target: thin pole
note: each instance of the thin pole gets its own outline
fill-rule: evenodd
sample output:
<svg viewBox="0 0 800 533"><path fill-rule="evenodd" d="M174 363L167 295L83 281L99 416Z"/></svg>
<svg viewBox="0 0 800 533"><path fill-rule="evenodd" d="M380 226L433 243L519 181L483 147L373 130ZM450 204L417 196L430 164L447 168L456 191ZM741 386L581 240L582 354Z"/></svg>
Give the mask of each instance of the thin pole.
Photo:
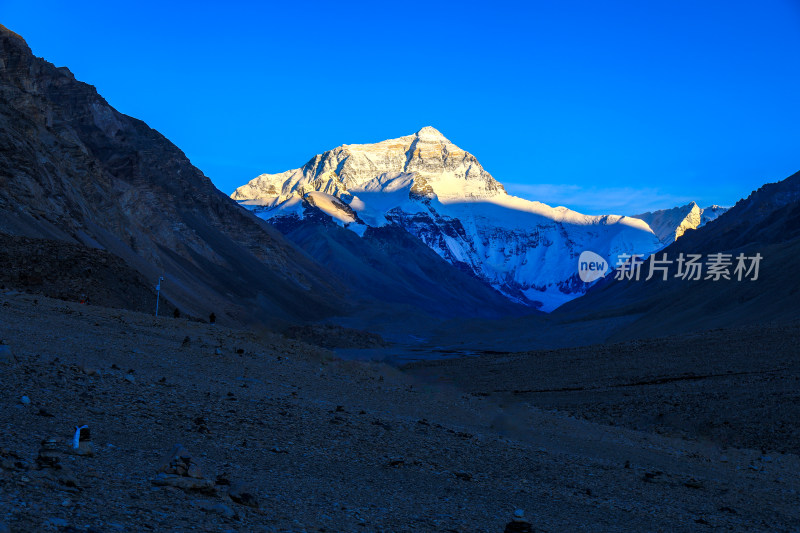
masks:
<svg viewBox="0 0 800 533"><path fill-rule="evenodd" d="M161 283L164 279L163 275L159 279L156 289L157 291L156 312L155 313L156 318L158 316L159 306L160 295Z"/></svg>

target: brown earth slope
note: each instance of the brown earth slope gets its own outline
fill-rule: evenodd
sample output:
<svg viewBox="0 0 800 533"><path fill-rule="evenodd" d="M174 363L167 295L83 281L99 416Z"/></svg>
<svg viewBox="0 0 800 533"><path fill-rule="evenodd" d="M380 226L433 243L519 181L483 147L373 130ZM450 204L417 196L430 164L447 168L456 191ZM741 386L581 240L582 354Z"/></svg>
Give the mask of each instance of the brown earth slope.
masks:
<svg viewBox="0 0 800 533"><path fill-rule="evenodd" d="M90 85L77 81L67 68L55 66L33 55L22 38L0 25L0 233L61 240L103 249L123 259L154 285L159 276L165 275L164 295L177 306L201 317L214 310L221 321L231 323L283 320L288 322L322 317L347 307L340 295L342 289L328 274L267 224L253 216L215 188L176 146L143 122L117 112Z"/></svg>
<svg viewBox="0 0 800 533"><path fill-rule="evenodd" d="M416 380L385 366L330 360L327 352L271 335L261 336L209 325L62 302L16 294L0 296L1 365L0 380L0 528L15 531L437 531L501 532L515 509L522 509L537 531L695 531L713 528L730 531L794 531L800 523L796 492L800 486L800 461L796 455L738 449L580 420L558 412ZM164 457L175 443L183 444L192 476L157 476ZM76 424L89 424L95 457L64 454ZM37 462L41 441L57 439ZM60 457L61 470L46 465L53 454ZM181 472L181 458L166 467ZM645 359L631 348L628 359ZM163 486L167 479L187 489Z"/></svg>

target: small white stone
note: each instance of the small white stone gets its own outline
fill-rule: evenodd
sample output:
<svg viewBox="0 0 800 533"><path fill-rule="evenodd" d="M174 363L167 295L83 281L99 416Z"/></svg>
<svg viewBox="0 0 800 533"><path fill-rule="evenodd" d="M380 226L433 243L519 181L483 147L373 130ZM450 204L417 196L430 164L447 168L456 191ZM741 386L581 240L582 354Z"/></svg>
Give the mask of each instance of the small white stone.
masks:
<svg viewBox="0 0 800 533"><path fill-rule="evenodd" d="M22 396L20 400L20 402L24 405L29 405L31 402L30 398L27 396Z"/></svg>

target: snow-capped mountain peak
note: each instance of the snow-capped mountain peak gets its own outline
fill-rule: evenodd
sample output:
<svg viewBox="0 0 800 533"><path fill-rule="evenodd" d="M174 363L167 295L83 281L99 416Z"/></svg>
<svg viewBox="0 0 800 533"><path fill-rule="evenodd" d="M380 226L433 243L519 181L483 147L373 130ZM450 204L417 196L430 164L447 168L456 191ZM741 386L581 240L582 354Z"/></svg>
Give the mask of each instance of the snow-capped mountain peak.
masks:
<svg viewBox="0 0 800 533"><path fill-rule="evenodd" d="M450 142L440 131L435 128L431 126L426 126L422 128L415 134L418 138L431 141L437 141L449 143Z"/></svg>
<svg viewBox="0 0 800 533"><path fill-rule="evenodd" d="M363 235L367 228L395 225L415 236L451 264L474 275L511 299L548 311L582 294L588 287L578 276L578 258L584 250L594 251L616 266L619 254L648 254L664 246L657 235L643 218L613 215L593 216L512 196L483 168L474 156L454 144L435 128L428 126L413 134L372 144L346 144L315 156L303 167L278 174L263 174L235 191L232 197L265 219L283 218L283 227L288 218L303 219L310 213L325 213L335 223ZM699 208L694 204L681 208L680 221L688 217L700 224ZM664 221L665 229L676 215Z"/></svg>
<svg viewBox="0 0 800 533"><path fill-rule="evenodd" d="M696 229L715 219L729 209L727 208L713 205L704 209L700 207L693 201L688 204L674 208L644 213L632 216L644 221L648 224L664 246L669 245L684 234L687 230Z"/></svg>
<svg viewBox="0 0 800 533"><path fill-rule="evenodd" d="M415 174L420 179L420 186L428 195L435 194L441 199L457 200L486 198L506 193L503 187L481 166L473 155L459 148L433 127L427 126L413 134L372 144L346 144L316 156L302 167L277 174L262 174L244 186L237 188L231 196L236 200L257 200L268 199L275 204L286 200L293 195L302 195L311 190L320 191L336 196L347 195L352 188L360 186L380 174L402 172Z"/></svg>

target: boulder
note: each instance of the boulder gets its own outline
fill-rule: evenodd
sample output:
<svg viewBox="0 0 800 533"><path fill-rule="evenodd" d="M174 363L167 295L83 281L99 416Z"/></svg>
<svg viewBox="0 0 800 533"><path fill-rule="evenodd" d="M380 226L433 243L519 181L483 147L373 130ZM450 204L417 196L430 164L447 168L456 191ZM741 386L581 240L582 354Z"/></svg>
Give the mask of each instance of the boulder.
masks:
<svg viewBox="0 0 800 533"><path fill-rule="evenodd" d="M228 496L236 503L246 506L255 508L259 508L259 502L255 490L251 485L236 481L232 481L228 491Z"/></svg>

